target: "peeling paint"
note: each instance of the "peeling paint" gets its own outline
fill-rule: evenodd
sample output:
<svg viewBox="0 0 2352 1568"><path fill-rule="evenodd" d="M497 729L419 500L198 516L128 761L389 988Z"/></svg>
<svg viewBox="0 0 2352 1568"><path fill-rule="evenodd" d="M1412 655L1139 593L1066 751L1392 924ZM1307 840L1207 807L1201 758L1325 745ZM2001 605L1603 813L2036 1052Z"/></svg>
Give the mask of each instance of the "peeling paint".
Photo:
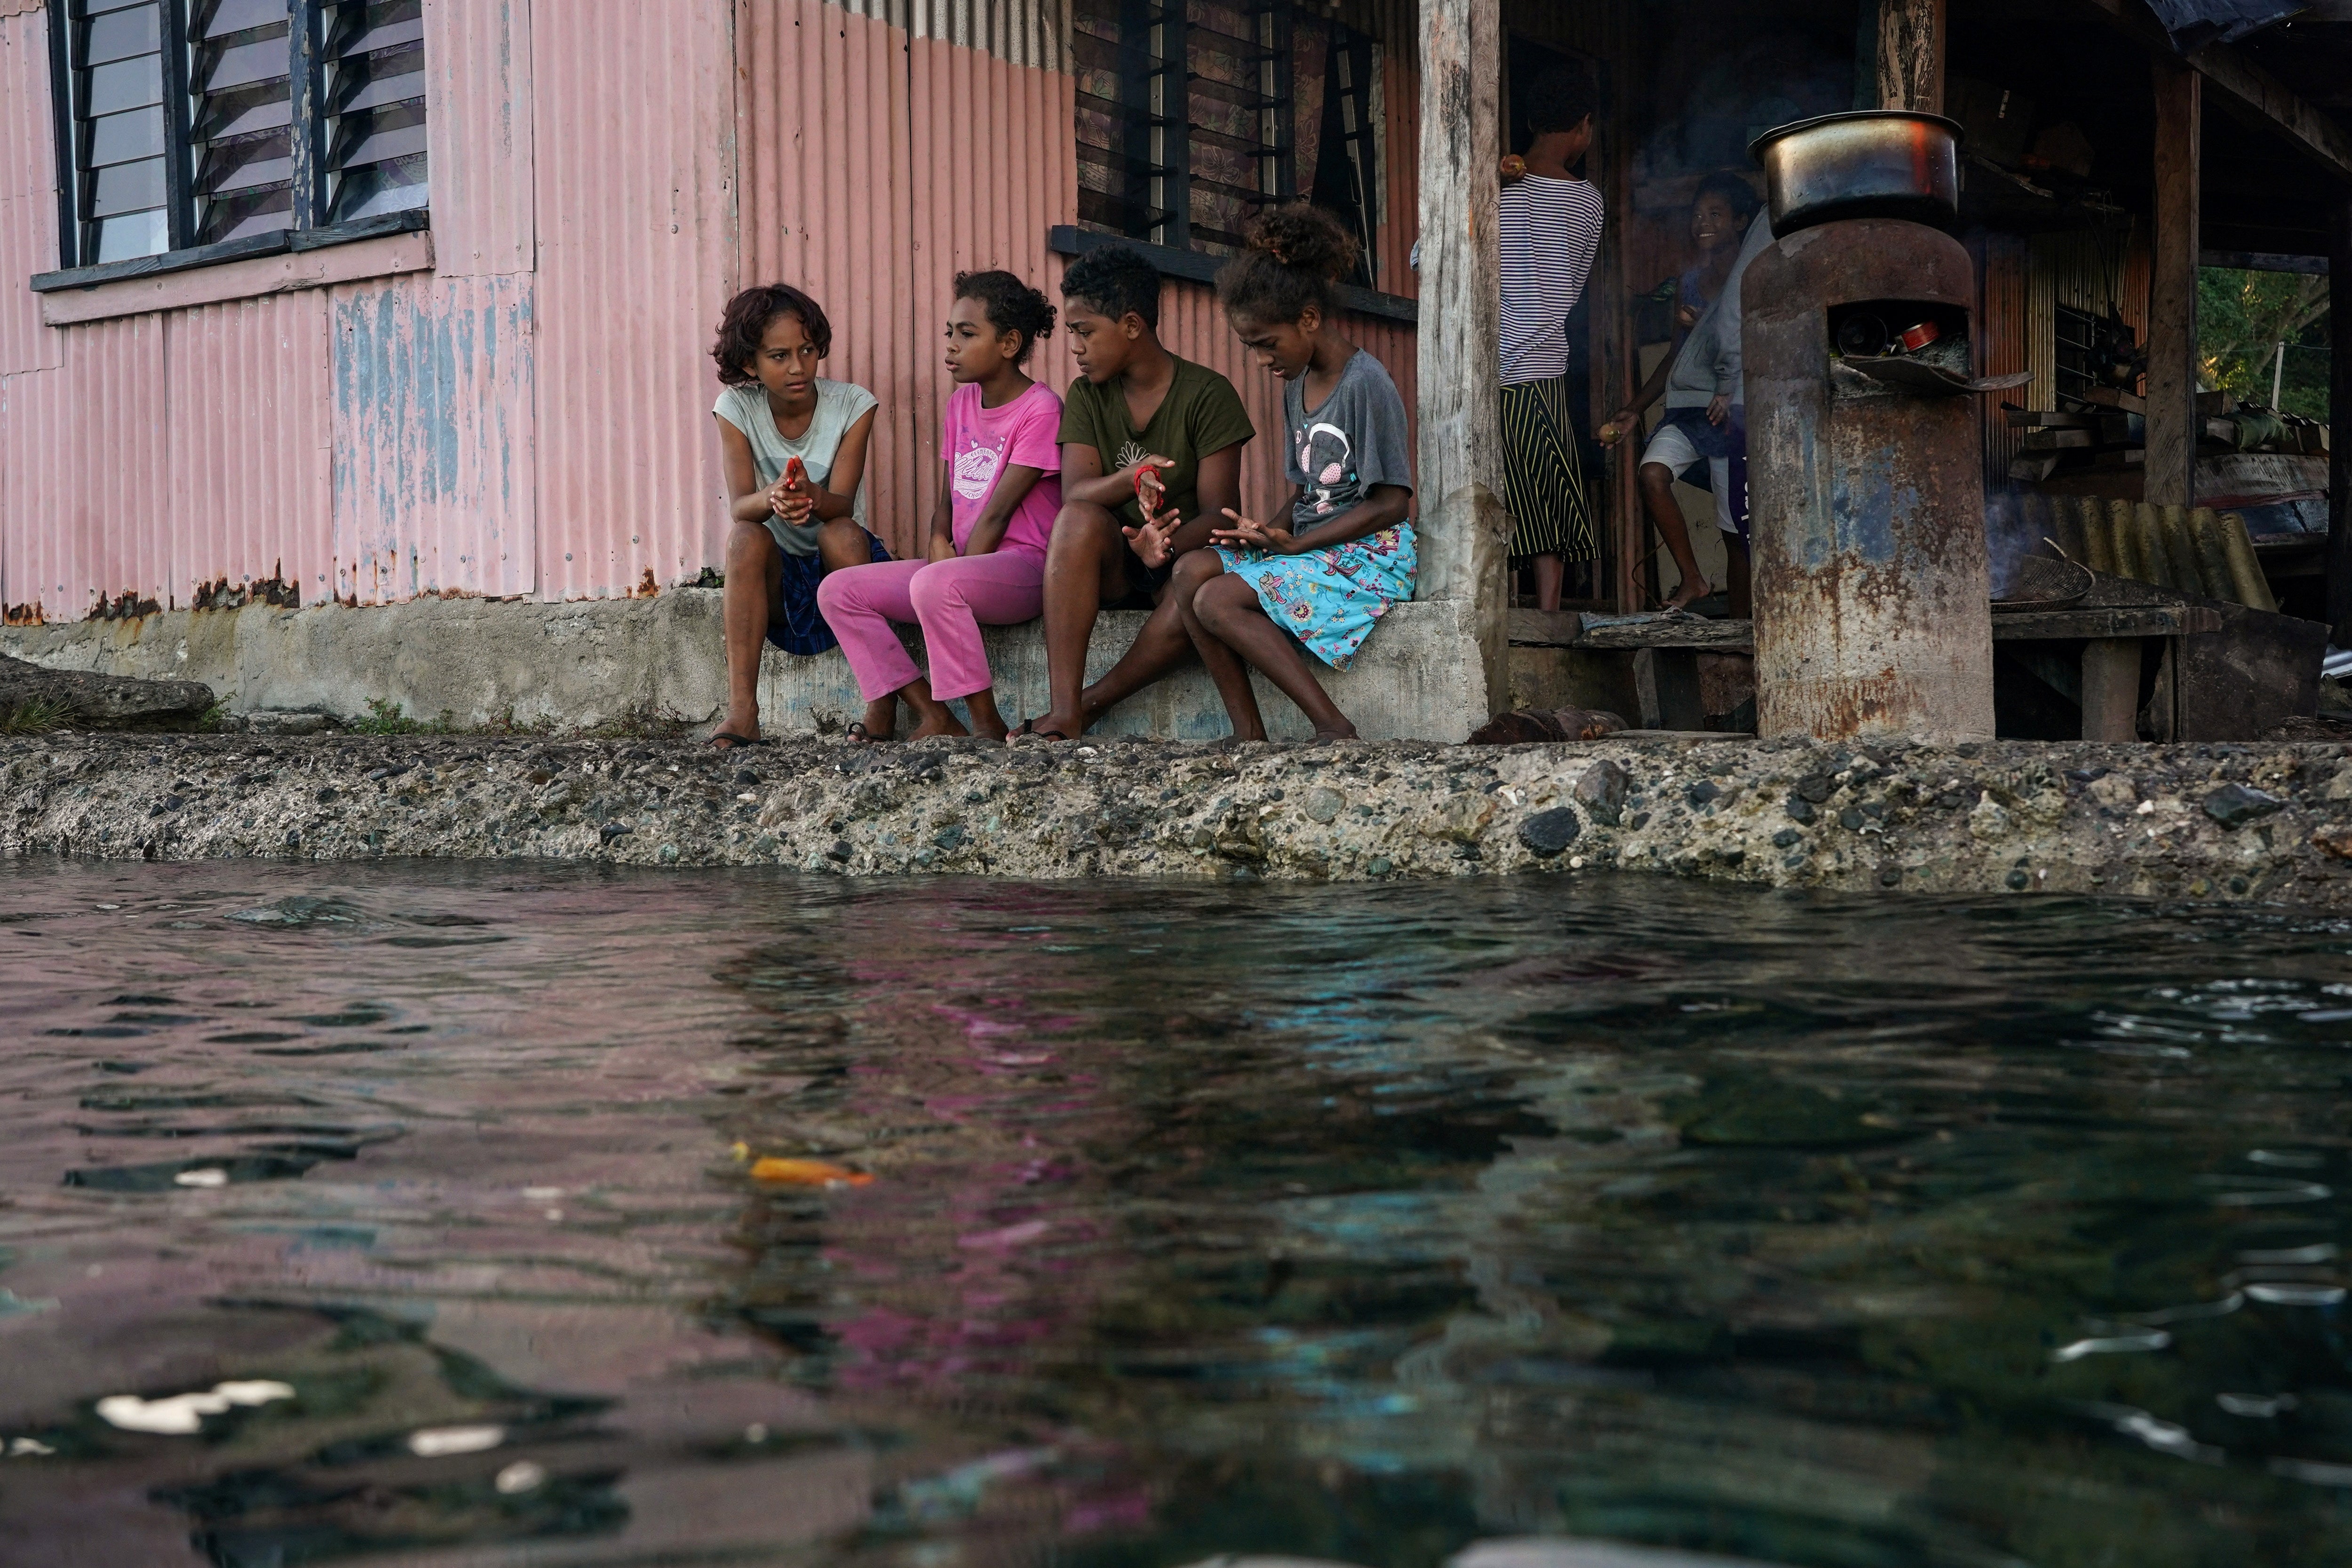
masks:
<svg viewBox="0 0 2352 1568"><path fill-rule="evenodd" d="M336 290L332 307L334 462L333 479L335 596L366 604L450 591L501 595L528 592L534 586L536 458L532 406L535 319L533 281L526 277L401 279Z"/></svg>

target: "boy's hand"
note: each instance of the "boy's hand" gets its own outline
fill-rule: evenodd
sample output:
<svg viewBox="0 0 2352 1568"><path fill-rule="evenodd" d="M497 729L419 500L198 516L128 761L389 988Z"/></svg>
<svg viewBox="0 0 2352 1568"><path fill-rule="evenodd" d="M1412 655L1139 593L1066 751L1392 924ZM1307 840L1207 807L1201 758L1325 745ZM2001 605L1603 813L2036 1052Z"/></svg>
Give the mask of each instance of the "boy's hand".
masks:
<svg viewBox="0 0 2352 1568"><path fill-rule="evenodd" d="M1173 460L1160 455L1150 455L1130 466L1126 474L1137 495L1139 505L1147 521L1155 521L1167 492L1161 470L1174 467Z"/></svg>
<svg viewBox="0 0 2352 1568"><path fill-rule="evenodd" d="M1172 538L1182 521L1172 510L1165 514L1150 514L1150 519L1142 528L1124 528L1123 531L1134 552L1146 566L1155 570L1166 563L1172 556Z"/></svg>
<svg viewBox="0 0 2352 1568"><path fill-rule="evenodd" d="M1710 424L1717 426L1725 425L1732 403L1727 395L1717 394L1706 407L1706 417Z"/></svg>
<svg viewBox="0 0 2352 1568"><path fill-rule="evenodd" d="M1233 527L1212 531L1211 542L1254 552L1284 555L1299 553L1304 547L1289 531L1273 528L1244 516L1229 508L1223 510L1223 515L1233 521Z"/></svg>

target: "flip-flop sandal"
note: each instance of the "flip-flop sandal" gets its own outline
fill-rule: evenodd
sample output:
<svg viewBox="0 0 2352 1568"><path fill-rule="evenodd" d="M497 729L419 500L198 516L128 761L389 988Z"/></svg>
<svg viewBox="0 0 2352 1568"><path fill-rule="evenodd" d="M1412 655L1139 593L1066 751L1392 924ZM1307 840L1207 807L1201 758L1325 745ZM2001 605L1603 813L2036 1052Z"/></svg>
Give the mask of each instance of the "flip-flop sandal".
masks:
<svg viewBox="0 0 2352 1568"><path fill-rule="evenodd" d="M860 721L853 721L847 728L846 733L853 742L860 744L876 744L886 743L883 739L876 736Z"/></svg>
<svg viewBox="0 0 2352 1568"><path fill-rule="evenodd" d="M740 735L730 731L719 731L708 737L708 744L723 752L746 747L760 747L768 743L764 739Z"/></svg>
<svg viewBox="0 0 2352 1568"><path fill-rule="evenodd" d="M1015 744L1024 740L1041 740L1059 742L1067 742L1072 738L1056 730L1037 728L1035 718L1025 718L1021 725L1007 736L1007 744Z"/></svg>

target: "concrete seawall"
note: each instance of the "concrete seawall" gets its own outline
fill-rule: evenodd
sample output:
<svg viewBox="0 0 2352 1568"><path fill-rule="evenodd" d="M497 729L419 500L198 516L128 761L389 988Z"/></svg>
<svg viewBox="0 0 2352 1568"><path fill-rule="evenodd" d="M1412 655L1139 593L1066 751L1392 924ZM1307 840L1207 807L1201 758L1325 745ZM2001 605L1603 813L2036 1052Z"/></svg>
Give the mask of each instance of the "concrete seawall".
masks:
<svg viewBox="0 0 2352 1568"><path fill-rule="evenodd" d="M723 754L692 743L329 735L312 738L68 736L0 742L0 854L148 858L548 858L657 865L788 865L831 875L971 874L1016 878L1114 876L1339 880L1630 869L1770 885L1878 891L2121 894L2352 909L2352 753L2329 744L2109 746L2024 743L1853 748L1695 737L1643 737L1578 745L1487 749L1370 742L1314 746L1120 742L1009 748L963 741L875 747L808 741Z"/></svg>
<svg viewBox="0 0 2352 1568"><path fill-rule="evenodd" d="M262 605L0 629L0 652L49 667L150 679L194 679L209 683L235 713L307 710L353 720L385 703L415 719L466 730L501 725L587 731L627 720L707 724L722 712L726 690L719 592L679 587L649 598L557 603L430 598L359 609L334 605L295 610ZM1482 672L1465 605L1439 601L1395 605L1347 672L1322 671L1328 690L1368 738L1460 741L1488 716ZM762 666L761 701L770 734L838 733L864 706L840 652L803 658L769 648ZM1205 672L1194 665L1119 707L1099 726L1104 733L1205 740L1228 733L1225 713ZM1044 712L1049 704L1042 628L1035 623L985 631L1001 707L1012 716ZM1145 616L1128 611L1101 617L1089 649L1088 674L1106 671L1134 640ZM1260 680L1261 706L1278 738L1305 739L1310 731L1293 706Z"/></svg>

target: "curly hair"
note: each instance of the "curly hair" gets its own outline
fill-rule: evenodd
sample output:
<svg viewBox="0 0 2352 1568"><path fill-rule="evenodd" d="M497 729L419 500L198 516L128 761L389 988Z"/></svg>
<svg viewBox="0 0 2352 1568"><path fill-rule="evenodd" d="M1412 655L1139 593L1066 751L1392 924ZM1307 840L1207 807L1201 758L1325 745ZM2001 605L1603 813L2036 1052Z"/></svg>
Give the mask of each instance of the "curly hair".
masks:
<svg viewBox="0 0 2352 1568"><path fill-rule="evenodd" d="M728 302L711 353L722 385L743 385L758 379L752 368L768 325L780 315L797 319L822 360L829 355L832 339L830 324L822 308L809 295L789 285L778 283L746 289Z"/></svg>
<svg viewBox="0 0 2352 1568"><path fill-rule="evenodd" d="M1331 310L1331 287L1353 269L1360 248L1357 240L1331 214L1304 202L1268 209L1250 225L1245 251L1220 270L1216 280L1217 295L1227 314L1263 323L1297 321L1311 309L1327 313Z"/></svg>
<svg viewBox="0 0 2352 1568"><path fill-rule="evenodd" d="M1065 272L1060 289L1066 300L1076 301L1116 321L1133 312L1156 331L1161 288L1161 276L1152 263L1129 247L1113 245L1092 250L1074 259Z"/></svg>
<svg viewBox="0 0 2352 1568"><path fill-rule="evenodd" d="M972 299L985 306L987 320L1000 331L1020 332L1022 343L1013 363L1025 365L1037 342L1054 334L1058 312L1046 297L1007 270L958 273L952 282L952 299Z"/></svg>

